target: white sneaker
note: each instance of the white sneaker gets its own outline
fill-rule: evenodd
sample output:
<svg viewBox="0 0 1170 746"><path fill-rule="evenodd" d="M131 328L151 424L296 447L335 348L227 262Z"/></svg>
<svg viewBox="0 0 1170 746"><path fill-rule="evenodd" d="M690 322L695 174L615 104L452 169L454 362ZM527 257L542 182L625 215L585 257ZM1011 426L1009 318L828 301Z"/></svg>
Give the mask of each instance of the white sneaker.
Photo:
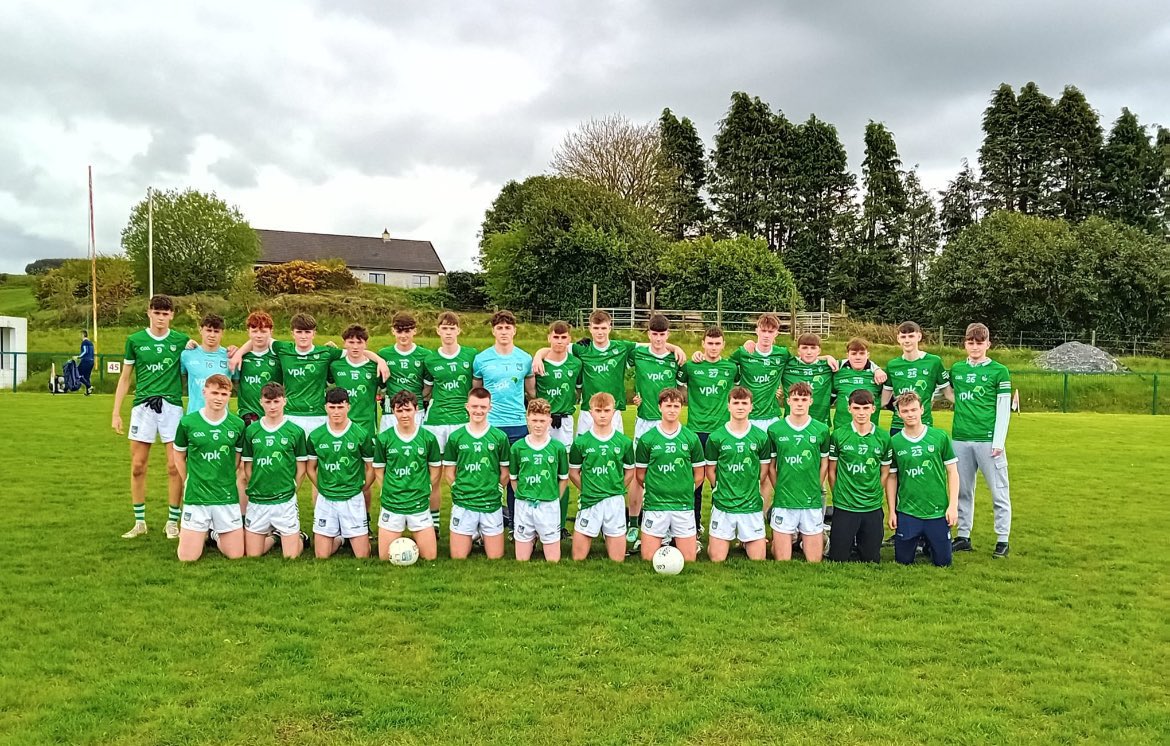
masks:
<svg viewBox="0 0 1170 746"><path fill-rule="evenodd" d="M148 531L146 523L143 521L136 521L132 529L122 535L122 539L132 539L141 535L145 535Z"/></svg>
<svg viewBox="0 0 1170 746"><path fill-rule="evenodd" d="M165 525L165 534L168 539L174 540L179 538L180 531L178 522L173 521L168 521Z"/></svg>

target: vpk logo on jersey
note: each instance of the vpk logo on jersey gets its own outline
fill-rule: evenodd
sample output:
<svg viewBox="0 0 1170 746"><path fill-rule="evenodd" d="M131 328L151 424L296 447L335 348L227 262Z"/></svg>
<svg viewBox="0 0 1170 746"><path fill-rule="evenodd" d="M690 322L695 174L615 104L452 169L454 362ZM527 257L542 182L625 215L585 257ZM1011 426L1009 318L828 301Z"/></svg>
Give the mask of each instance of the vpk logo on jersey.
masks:
<svg viewBox="0 0 1170 746"><path fill-rule="evenodd" d="M845 464L847 472L853 474L858 475L862 475L866 473L866 464Z"/></svg>
<svg viewBox="0 0 1170 746"><path fill-rule="evenodd" d="M334 472L332 473L340 472L342 464L338 463L326 463L322 465L327 472Z"/></svg>
<svg viewBox="0 0 1170 746"><path fill-rule="evenodd" d="M924 477L926 472L925 466L917 466L911 468L907 470L908 475L913 478Z"/></svg>
<svg viewBox="0 0 1170 746"><path fill-rule="evenodd" d="M212 451L207 451L200 454L206 462L215 462L220 461L223 454L219 449Z"/></svg>
<svg viewBox="0 0 1170 746"><path fill-rule="evenodd" d="M698 391L702 394L707 395L715 395L720 393L720 386L716 385L710 385L708 386L700 386Z"/></svg>
<svg viewBox="0 0 1170 746"><path fill-rule="evenodd" d="M408 467L400 467L393 470L394 475L400 477L404 477L408 476L413 472L412 468Z"/></svg>
<svg viewBox="0 0 1170 746"><path fill-rule="evenodd" d="M729 472L736 473L741 473L745 472L746 464L744 463L731 463L727 465L727 467Z"/></svg>

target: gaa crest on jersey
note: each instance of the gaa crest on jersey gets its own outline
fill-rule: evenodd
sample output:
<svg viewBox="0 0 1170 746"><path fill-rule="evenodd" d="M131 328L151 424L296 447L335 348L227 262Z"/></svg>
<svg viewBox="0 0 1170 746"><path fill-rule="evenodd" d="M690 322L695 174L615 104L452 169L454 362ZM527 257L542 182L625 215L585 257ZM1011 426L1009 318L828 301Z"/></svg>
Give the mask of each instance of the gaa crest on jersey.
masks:
<svg viewBox="0 0 1170 746"><path fill-rule="evenodd" d="M935 446L931 445L930 444L927 448L928 452L932 453L935 452Z"/></svg>

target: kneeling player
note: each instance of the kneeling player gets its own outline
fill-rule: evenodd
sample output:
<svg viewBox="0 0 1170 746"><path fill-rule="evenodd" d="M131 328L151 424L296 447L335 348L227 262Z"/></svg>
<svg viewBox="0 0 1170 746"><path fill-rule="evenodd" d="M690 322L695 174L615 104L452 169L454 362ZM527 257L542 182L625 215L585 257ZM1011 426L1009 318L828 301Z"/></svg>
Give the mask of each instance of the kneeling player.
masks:
<svg viewBox="0 0 1170 746"><path fill-rule="evenodd" d="M226 410L232 388L231 380L223 374L213 374L204 382L204 407L182 417L177 427L174 443L175 464L184 487L184 502L179 534L178 557L182 562L200 559L208 535L216 541L221 552L230 560L244 557L244 535L239 499L237 472L244 440L244 427L242 419Z"/></svg>
<svg viewBox="0 0 1170 746"><path fill-rule="evenodd" d="M363 492L373 483L373 439L361 426L349 420L349 394L344 388L333 388L327 392L325 404L327 422L308 434L308 475L316 490L314 514L314 546L316 558L322 559L330 557L348 540L356 557L365 558L370 554L369 521Z"/></svg>
<svg viewBox="0 0 1170 746"><path fill-rule="evenodd" d="M443 454L444 475L451 487L450 552L452 559L464 559L469 556L475 536L481 536L488 559L501 559L504 553L503 516L501 497L508 480L509 454L508 436L502 430L488 424L487 417L491 407L491 393L483 387L474 387L469 392L466 406L469 422L452 433Z"/></svg>
<svg viewBox="0 0 1170 746"><path fill-rule="evenodd" d="M560 496L567 490L568 472L568 458L565 446L550 436L551 407L548 401L539 398L530 400L527 407L528 435L512 444L509 465L509 471L516 497L515 530L515 551L517 561L530 560L535 540L539 537L546 561L557 562L560 558L561 520Z"/></svg>
<svg viewBox="0 0 1170 746"><path fill-rule="evenodd" d="M775 461L769 470L775 489L774 505L771 522L773 530L773 557L777 560L790 560L796 536L800 535L806 561L819 563L823 557L824 537L824 513L822 485L827 474L829 429L827 425L811 417L809 411L813 397L812 387L807 382L796 382L789 388L787 401L788 414L767 429Z"/></svg>
<svg viewBox="0 0 1170 746"><path fill-rule="evenodd" d="M641 535L641 555L644 560L650 559L669 536L686 561L694 561L697 554L697 528L694 516L694 490L701 487L705 474L705 456L698 436L679 422L683 400L682 392L676 388L661 389L657 396L660 420L640 436L635 447L637 481L644 488L644 496Z"/></svg>
<svg viewBox="0 0 1170 746"><path fill-rule="evenodd" d="M265 415L246 428L242 456L243 480L246 485L245 544L247 556L260 556L272 549L278 538L285 558L296 558L304 549L304 537L301 533L296 496L296 491L306 472L308 458L305 432L284 416L285 398L283 385L277 383L267 383L261 389L258 401Z"/></svg>
<svg viewBox="0 0 1170 746"><path fill-rule="evenodd" d="M741 542L750 560L765 560L766 540L762 494L770 488L768 466L771 462L771 445L767 434L749 420L753 405L752 393L747 388L736 386L729 393L729 422L711 432L705 448L707 480L712 484L712 507L710 519L708 556L714 562L723 562L728 554L731 542L737 539Z"/></svg>
<svg viewBox="0 0 1170 746"><path fill-rule="evenodd" d="M849 425L840 420L830 437L828 483L833 495L833 538L827 556L831 561L848 561L855 543L861 561L876 563L880 561L880 550L883 534L883 503L892 457L890 436L871 420L875 412L875 398L870 390L859 388L849 394L848 411L853 419Z"/></svg>
<svg viewBox="0 0 1170 746"><path fill-rule="evenodd" d="M959 480L957 461L950 437L942 429L924 425L922 403L916 392L902 393L896 400L899 417L904 426L892 439L893 460L886 486L889 527L894 530L895 560L901 564L913 564L919 540L924 538L935 566L950 566L952 559L950 528L957 524Z"/></svg>
<svg viewBox="0 0 1170 746"><path fill-rule="evenodd" d="M572 556L574 560L584 560L588 555L593 538L604 532L607 554L612 561L624 561L626 546L625 494L634 477L635 461L632 440L614 428L615 401L612 395L601 391L590 398L589 405L591 427L577 435L569 454L569 478L580 494L573 535Z"/></svg>
<svg viewBox="0 0 1170 746"><path fill-rule="evenodd" d="M442 459L436 436L418 424L418 398L411 391L401 390L392 396L386 407L392 413L395 423L378 434L374 444L374 468L377 478L382 479L378 541L379 559L388 560L390 544L401 536L404 530L409 529L423 559L432 560L437 558L436 528L429 508L433 496L439 492Z"/></svg>

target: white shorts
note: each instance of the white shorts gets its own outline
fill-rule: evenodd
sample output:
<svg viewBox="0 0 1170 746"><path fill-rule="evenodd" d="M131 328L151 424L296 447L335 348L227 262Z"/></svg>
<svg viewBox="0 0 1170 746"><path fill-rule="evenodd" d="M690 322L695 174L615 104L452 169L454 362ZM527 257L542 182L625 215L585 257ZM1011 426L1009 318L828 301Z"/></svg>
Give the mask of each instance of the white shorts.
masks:
<svg viewBox="0 0 1170 746"><path fill-rule="evenodd" d="M378 528L386 531L400 533L407 529L413 532L434 528L434 521L430 511L423 511L413 514L401 514L382 509L379 516Z"/></svg>
<svg viewBox="0 0 1170 746"><path fill-rule="evenodd" d="M265 534L275 533L281 536L292 536L300 533L300 521L297 503L295 499L290 499L283 502L275 503L263 503L249 502L244 520L244 528L250 532L258 534Z"/></svg>
<svg viewBox="0 0 1170 746"><path fill-rule="evenodd" d="M764 539L766 535L763 512L741 513L727 513L713 506L711 511L710 520L709 536L727 541L739 540L744 543Z"/></svg>
<svg viewBox="0 0 1170 746"><path fill-rule="evenodd" d="M563 444L567 449L571 448L574 437L574 423L572 415L567 415L562 418L561 427L557 428L549 427L549 434L550 438Z"/></svg>
<svg viewBox="0 0 1170 746"><path fill-rule="evenodd" d="M660 420L646 420L639 417L635 419L635 426L633 439L636 445L637 440L643 436L647 432L652 429L662 421Z"/></svg>
<svg viewBox="0 0 1170 746"><path fill-rule="evenodd" d="M449 532L467 536L474 536L478 534L487 537L502 535L504 530L502 508L489 513L470 510L457 505L452 505Z"/></svg>
<svg viewBox="0 0 1170 746"><path fill-rule="evenodd" d="M369 527L369 519L363 494L359 493L347 500L333 501L317 495L314 510L314 533L328 537L354 538L368 535Z"/></svg>
<svg viewBox="0 0 1170 746"><path fill-rule="evenodd" d="M693 510L674 510L672 511L644 511L642 515L642 533L662 539L670 536L676 538L687 538L697 535L697 530Z"/></svg>
<svg viewBox="0 0 1170 746"><path fill-rule="evenodd" d="M575 518L574 531L594 539L602 532L608 537L625 536L627 531L624 499L620 495L607 498L588 508L579 508Z"/></svg>
<svg viewBox="0 0 1170 746"><path fill-rule="evenodd" d="M814 535L824 533L824 524L823 520L824 512L822 508L802 509L777 508L773 507L771 526L774 532L790 535L798 533L805 535Z"/></svg>
<svg viewBox="0 0 1170 746"><path fill-rule="evenodd" d="M532 542L538 537L542 544L551 544L559 542L561 537L561 518L559 501L549 501L533 502L517 499L515 503L514 532L516 542Z"/></svg>
<svg viewBox="0 0 1170 746"><path fill-rule="evenodd" d="M327 416L323 415L315 416L293 415L286 415L286 419L301 428L307 436L320 427L326 425L328 420Z"/></svg>
<svg viewBox="0 0 1170 746"><path fill-rule="evenodd" d="M160 413L155 412L144 404L132 407L128 435L129 440L146 443L155 443L156 436L164 443L170 443L174 441L179 421L183 415L183 408L164 401Z"/></svg>
<svg viewBox="0 0 1170 746"><path fill-rule="evenodd" d="M396 424L396 419L392 413L382 415L379 424L379 432L382 432L392 427ZM415 420L416 426L422 426L425 415L425 412L421 409L416 410Z"/></svg>
<svg viewBox="0 0 1170 746"><path fill-rule="evenodd" d="M444 452L450 437L457 429L465 425L459 424L435 425L427 424L423 426L435 436L438 443L440 455Z"/></svg>
<svg viewBox="0 0 1170 746"><path fill-rule="evenodd" d="M771 425L779 421L779 417L773 417L765 419L749 419L750 424L759 428L766 433Z"/></svg>
<svg viewBox="0 0 1170 746"><path fill-rule="evenodd" d="M577 424L577 434L582 433L592 429L593 420L586 401L581 408ZM613 418L613 423L614 429L624 433L624 418L623 414L624 410L615 410Z"/></svg>
<svg viewBox="0 0 1170 746"><path fill-rule="evenodd" d="M220 534L228 533L241 529L243 524L239 503L224 505L184 505L180 527L186 530L205 532L212 530Z"/></svg>

